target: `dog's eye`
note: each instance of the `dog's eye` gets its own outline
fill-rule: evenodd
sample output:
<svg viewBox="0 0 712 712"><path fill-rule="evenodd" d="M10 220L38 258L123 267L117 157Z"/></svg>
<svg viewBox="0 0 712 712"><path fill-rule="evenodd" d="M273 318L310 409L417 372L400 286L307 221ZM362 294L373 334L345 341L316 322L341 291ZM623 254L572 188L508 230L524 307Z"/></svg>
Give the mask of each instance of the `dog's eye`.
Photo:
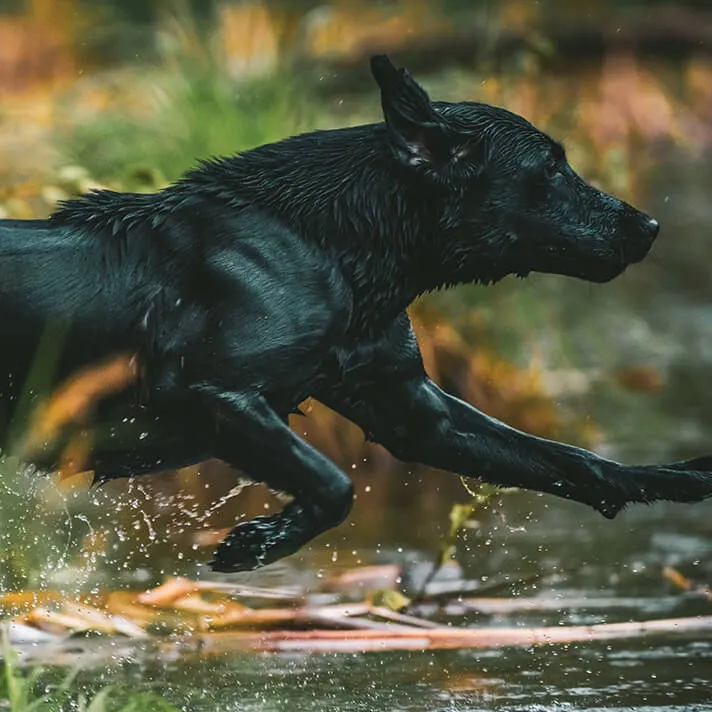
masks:
<svg viewBox="0 0 712 712"><path fill-rule="evenodd" d="M561 173L558 161L552 158L546 163L545 168L545 174L547 179L550 180L556 176Z"/></svg>

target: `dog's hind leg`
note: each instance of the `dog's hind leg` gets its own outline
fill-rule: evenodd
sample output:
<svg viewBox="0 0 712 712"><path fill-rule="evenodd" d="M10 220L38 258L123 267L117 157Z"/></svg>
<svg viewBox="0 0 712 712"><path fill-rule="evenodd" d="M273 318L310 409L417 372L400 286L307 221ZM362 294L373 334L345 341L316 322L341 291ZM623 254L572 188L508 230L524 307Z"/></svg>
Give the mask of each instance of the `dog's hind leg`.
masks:
<svg viewBox="0 0 712 712"><path fill-rule="evenodd" d="M190 438L178 434L173 438L164 439L139 447L111 450L103 449L90 454L85 469L94 471L94 484L100 484L112 479L134 477L187 467L200 463L211 458L207 445L196 443Z"/></svg>
<svg viewBox="0 0 712 712"><path fill-rule="evenodd" d="M175 438L165 438L147 443L138 443L133 447L126 445L116 448L90 450L88 454L80 456L72 462L69 437L63 440L64 447L56 447L50 451L34 452L24 458L31 463L41 471L50 472L65 468L75 472L83 472L94 471L94 484L99 484L113 479L133 477L195 465L211 457L208 447L176 434Z"/></svg>
<svg viewBox="0 0 712 712"><path fill-rule="evenodd" d="M211 565L215 571L232 572L252 570L293 553L318 534L339 524L346 518L352 506L353 488L349 477L323 455L297 436L261 396L223 390L204 384L193 387L207 413L218 413L218 421L214 455L243 472L251 478L293 495L295 499L280 513L259 517L236 527L219 546Z"/></svg>
<svg viewBox="0 0 712 712"><path fill-rule="evenodd" d="M174 394L171 408L134 408L126 410L112 404L103 404L96 422L90 432L94 446L88 456L85 469L94 471L94 483L100 483L115 478L133 477L195 465L212 457L214 431L213 422L204 418L196 418L192 412L183 402L179 394Z"/></svg>

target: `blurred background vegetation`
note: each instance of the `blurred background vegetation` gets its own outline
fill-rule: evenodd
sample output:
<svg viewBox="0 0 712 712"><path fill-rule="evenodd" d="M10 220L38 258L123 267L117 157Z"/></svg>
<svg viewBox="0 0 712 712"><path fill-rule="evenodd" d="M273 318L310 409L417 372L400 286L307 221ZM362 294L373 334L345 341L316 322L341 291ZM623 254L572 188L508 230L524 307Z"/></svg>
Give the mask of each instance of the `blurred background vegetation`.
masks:
<svg viewBox="0 0 712 712"><path fill-rule="evenodd" d="M708 382L712 336L709 314L709 155L712 139L712 14L705 0L671 3L637 0L444 0L231 2L227 0L0 0L0 216L27 218L48 215L60 200L95 187L154 191L174 179L200 157L226 155L300 131L379 120L379 102L368 73L367 56L383 49L412 70L436 98L492 102L516 111L565 142L573 166L587 178L658 215L664 225L659 247L644 265L604 288L539 276L486 289L466 288L425 298L412 311L429 371L438 381L491 414L527 431L583 444L617 456L649 460L697 453L706 442L712 415L701 390ZM116 482L89 494L82 478L46 479L5 460L0 485L0 588L118 586L157 581L167 571L195 572L225 528L279 502L260 487L245 487L218 462L130 482ZM315 403L293 426L354 475L359 499L350 523L320 539L295 560L313 566L362 563L409 550L433 551L453 501L469 499L457 479L396 463L382 449L364 444L360 431ZM505 516L522 521L545 505L524 492L493 505L477 535L491 547L490 529Z"/></svg>

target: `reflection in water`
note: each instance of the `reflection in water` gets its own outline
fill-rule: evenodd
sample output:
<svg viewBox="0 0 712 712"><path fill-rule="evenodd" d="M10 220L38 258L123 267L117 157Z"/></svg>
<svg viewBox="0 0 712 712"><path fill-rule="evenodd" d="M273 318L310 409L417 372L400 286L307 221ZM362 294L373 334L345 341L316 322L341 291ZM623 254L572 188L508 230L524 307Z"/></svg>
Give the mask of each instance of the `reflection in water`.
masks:
<svg viewBox="0 0 712 712"><path fill-rule="evenodd" d="M605 646L580 645L520 651L413 653L328 656L237 656L208 662L187 656L164 665L145 660L122 668L119 676L127 683L152 680L173 691L169 698L185 709L197 712L220 710L240 712L262 712L276 710L367 712L378 710L420 712L492 712L550 712L554 710L667 712L712 710L709 669L712 665L712 645L687 640L656 646L609 645Z"/></svg>

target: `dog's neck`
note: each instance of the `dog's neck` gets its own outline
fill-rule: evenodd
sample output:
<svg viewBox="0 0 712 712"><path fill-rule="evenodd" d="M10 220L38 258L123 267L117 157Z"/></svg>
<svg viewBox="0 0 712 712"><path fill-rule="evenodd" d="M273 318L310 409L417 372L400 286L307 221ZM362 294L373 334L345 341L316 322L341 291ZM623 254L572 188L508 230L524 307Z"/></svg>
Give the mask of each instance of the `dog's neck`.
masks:
<svg viewBox="0 0 712 712"><path fill-rule="evenodd" d="M204 184L207 177L229 187L236 198L275 212L302 237L333 253L355 293L354 331L359 332L393 318L417 296L454 280L442 278L437 238L442 211L432 196L420 193L417 186L391 157L388 146L388 135L383 125L368 125L345 130L306 134L261 147L224 161L208 164L200 170Z"/></svg>

